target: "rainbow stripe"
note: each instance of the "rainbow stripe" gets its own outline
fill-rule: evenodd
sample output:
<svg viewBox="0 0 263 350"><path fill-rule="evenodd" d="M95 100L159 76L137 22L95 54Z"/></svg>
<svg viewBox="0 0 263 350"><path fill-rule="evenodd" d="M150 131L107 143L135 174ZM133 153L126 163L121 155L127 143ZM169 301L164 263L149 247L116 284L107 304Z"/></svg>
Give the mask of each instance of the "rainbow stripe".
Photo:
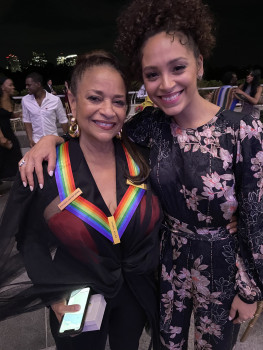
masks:
<svg viewBox="0 0 263 350"><path fill-rule="evenodd" d="M112 234L110 228L107 216L96 206L84 198L79 196L66 207L66 209L91 226L111 241L113 242ZM57 161L55 173L56 181L61 202L71 194L76 189L69 156L69 143L67 142L57 147ZM115 220L119 236L121 238L134 213L140 202L146 190L133 186L129 186L125 194L119 204L113 216ZM125 153L130 175L135 176L139 174L139 168L130 155L124 145L122 145Z"/></svg>

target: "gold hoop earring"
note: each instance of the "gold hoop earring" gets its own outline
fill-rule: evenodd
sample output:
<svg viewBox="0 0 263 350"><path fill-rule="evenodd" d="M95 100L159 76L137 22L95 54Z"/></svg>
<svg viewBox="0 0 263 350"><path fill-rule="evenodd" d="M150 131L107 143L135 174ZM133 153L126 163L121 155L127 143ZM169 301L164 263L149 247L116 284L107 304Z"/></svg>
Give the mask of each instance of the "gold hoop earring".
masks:
<svg viewBox="0 0 263 350"><path fill-rule="evenodd" d="M76 138L74 137L79 137L80 133L79 127L77 122L76 118L72 117L70 120L69 133L71 137Z"/></svg>
<svg viewBox="0 0 263 350"><path fill-rule="evenodd" d="M121 140L122 138L122 129L116 134L115 138L116 136L116 138Z"/></svg>

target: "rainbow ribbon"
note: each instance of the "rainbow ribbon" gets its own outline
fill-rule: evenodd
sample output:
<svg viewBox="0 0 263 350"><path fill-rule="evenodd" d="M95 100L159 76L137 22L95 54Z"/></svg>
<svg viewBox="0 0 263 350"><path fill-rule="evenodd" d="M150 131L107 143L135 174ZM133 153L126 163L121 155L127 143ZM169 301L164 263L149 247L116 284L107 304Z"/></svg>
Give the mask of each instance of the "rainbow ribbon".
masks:
<svg viewBox="0 0 263 350"><path fill-rule="evenodd" d="M66 208L69 211L91 226L111 241L115 243L109 223L109 218L96 206L87 200L80 196L79 196L69 204ZM57 159L55 173L56 181L61 202L70 195L70 194L76 190L75 183L72 171L69 155L69 142L67 142L57 147ZM145 192L145 189L140 188L130 185L119 204L113 216L114 217L119 237L121 238L134 213L140 202ZM126 156L130 175L135 176L139 174L139 168L130 155L124 145L122 145Z"/></svg>

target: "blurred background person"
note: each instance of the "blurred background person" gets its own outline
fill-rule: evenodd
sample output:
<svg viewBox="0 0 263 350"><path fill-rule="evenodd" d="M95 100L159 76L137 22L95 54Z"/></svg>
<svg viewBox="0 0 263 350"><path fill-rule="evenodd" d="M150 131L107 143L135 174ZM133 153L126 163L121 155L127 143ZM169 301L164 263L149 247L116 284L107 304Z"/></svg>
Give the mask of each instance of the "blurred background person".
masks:
<svg viewBox="0 0 263 350"><path fill-rule="evenodd" d="M0 180L12 180L15 175L17 171L17 165L22 156L19 143L13 131L10 120L14 115L14 104L12 100L12 96L14 95L15 88L12 80L4 76L0 77Z"/></svg>
<svg viewBox="0 0 263 350"><path fill-rule="evenodd" d="M47 135L58 135L56 122L59 121L65 134L68 130L68 119L65 110L59 97L55 96L48 92L43 88L43 79L41 75L35 72L33 72L26 77L26 89L28 90L28 94L22 98L23 119L28 139L31 147L38 142L41 137Z"/></svg>
<svg viewBox="0 0 263 350"><path fill-rule="evenodd" d="M229 71L223 75L222 80L223 86L218 89L214 90L211 95L211 99L210 101L218 106L222 107L229 110L234 110L238 101L238 100L234 95L235 88L232 86L236 86L237 82L237 77L236 73Z"/></svg>
<svg viewBox="0 0 263 350"><path fill-rule="evenodd" d="M68 97L69 85L69 80L65 80L64 85L64 90L63 88L64 96L64 102L67 116L70 118L72 116L71 109Z"/></svg>
<svg viewBox="0 0 263 350"><path fill-rule="evenodd" d="M240 86L234 90L235 94L235 97L242 101L242 108L241 112L251 115L258 120L260 117L260 110L257 105L262 94L262 86L260 86L261 71L258 69L254 70L250 70L246 78L245 83Z"/></svg>
<svg viewBox="0 0 263 350"><path fill-rule="evenodd" d="M53 83L51 79L47 80L47 83L45 87L44 87L46 91L54 95L58 95L57 94L53 87Z"/></svg>

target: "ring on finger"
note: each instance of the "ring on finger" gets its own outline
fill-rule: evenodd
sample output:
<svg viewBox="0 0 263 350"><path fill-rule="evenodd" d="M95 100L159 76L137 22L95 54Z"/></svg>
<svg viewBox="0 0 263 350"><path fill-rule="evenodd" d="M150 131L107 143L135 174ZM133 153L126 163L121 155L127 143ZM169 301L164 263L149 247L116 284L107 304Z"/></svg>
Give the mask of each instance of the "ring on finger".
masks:
<svg viewBox="0 0 263 350"><path fill-rule="evenodd" d="M22 159L20 163L19 162L19 167L23 166L26 162L25 159Z"/></svg>

